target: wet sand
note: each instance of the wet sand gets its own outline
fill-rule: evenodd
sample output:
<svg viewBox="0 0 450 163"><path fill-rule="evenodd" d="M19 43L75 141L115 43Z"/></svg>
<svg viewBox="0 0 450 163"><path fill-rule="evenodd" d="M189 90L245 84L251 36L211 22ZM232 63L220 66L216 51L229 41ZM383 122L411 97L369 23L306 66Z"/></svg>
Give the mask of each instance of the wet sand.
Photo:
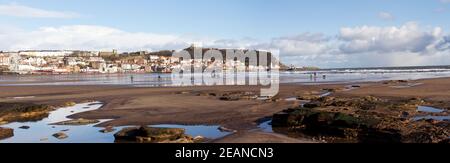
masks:
<svg viewBox="0 0 450 163"><path fill-rule="evenodd" d="M228 136L220 140L212 141L221 143L228 142L238 143L297 142L303 143L313 141L293 139L282 135L271 133L264 133L256 131L257 127L257 121L263 118L268 117L287 108L298 106L299 102L282 100L290 97L303 95L313 92L319 92L323 89L341 89L350 84L336 84L308 86L299 84L282 84L280 88L279 101L269 102L258 100L221 101L217 96L207 96L201 94L218 94L231 91L259 91L259 87L253 86L229 86L161 88L144 88L124 86L10 86L0 87L0 102L18 102L42 104L59 105L69 101L80 102L88 100L102 101L106 105L99 110L74 115L72 118L101 119L115 119L100 125L104 126L147 125L166 124L207 125L219 125L238 131L236 134ZM362 87L353 90L336 92L331 96L373 96L389 98L407 98L418 97L432 101L442 101L447 104L450 99L450 78L443 78L439 79L428 79L412 81L408 83L422 83L411 87L395 88L405 83L396 83L386 84L382 82L364 83L353 83ZM13 98L15 97L31 97L29 98Z"/></svg>
<svg viewBox="0 0 450 163"><path fill-rule="evenodd" d="M210 143L317 143L317 142L307 139L301 139L291 138L287 136L281 134L273 133L267 133L259 131L245 131L243 132L239 132L225 137L217 140L214 140Z"/></svg>

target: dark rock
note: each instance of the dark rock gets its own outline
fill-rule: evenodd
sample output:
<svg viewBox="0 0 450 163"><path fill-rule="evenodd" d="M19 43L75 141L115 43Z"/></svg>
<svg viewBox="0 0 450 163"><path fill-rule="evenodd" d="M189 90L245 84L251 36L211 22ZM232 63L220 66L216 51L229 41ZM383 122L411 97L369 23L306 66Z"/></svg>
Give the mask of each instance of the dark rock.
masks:
<svg viewBox="0 0 450 163"><path fill-rule="evenodd" d="M65 139L69 137L66 135L66 134L62 132L59 132L52 135L52 136L58 139Z"/></svg>
<svg viewBox="0 0 450 163"><path fill-rule="evenodd" d="M12 137L14 136L14 130L10 128L4 128L0 127L0 140Z"/></svg>
<svg viewBox="0 0 450 163"><path fill-rule="evenodd" d="M303 107L306 108L316 108L320 106L320 103L314 102L309 102L311 103L307 103L303 104Z"/></svg>
<svg viewBox="0 0 450 163"><path fill-rule="evenodd" d="M316 95L310 94L312 95L303 95L298 97L297 99L300 100L311 101L320 99L321 97L320 95Z"/></svg>
<svg viewBox="0 0 450 163"><path fill-rule="evenodd" d="M384 81L383 84L393 84L404 83L408 83L408 81L406 80L392 80L388 81Z"/></svg>
<svg viewBox="0 0 450 163"><path fill-rule="evenodd" d="M336 92L336 89L330 88L326 88L321 90L324 90L322 91L331 92Z"/></svg>
<svg viewBox="0 0 450 163"><path fill-rule="evenodd" d="M136 141L136 137L138 136L142 136L144 134L143 131L139 130L141 129L137 127L127 127L129 128L124 128L120 131L115 134L114 135L115 139L118 140Z"/></svg>
<svg viewBox="0 0 450 163"><path fill-rule="evenodd" d="M375 110L377 106L376 104L372 103L364 103L360 105L360 109L365 110Z"/></svg>
<svg viewBox="0 0 450 163"><path fill-rule="evenodd" d="M225 101L238 101L240 98L236 96L223 96L219 98L220 100Z"/></svg>
<svg viewBox="0 0 450 163"><path fill-rule="evenodd" d="M209 93L205 92L200 92L195 94L197 95L195 96L209 96Z"/></svg>
<svg viewBox="0 0 450 163"><path fill-rule="evenodd" d="M378 98L371 96L366 96L362 99L365 101L370 102L377 102L380 100Z"/></svg>
<svg viewBox="0 0 450 163"><path fill-rule="evenodd" d="M401 116L402 118L406 118L410 116L410 113L403 111Z"/></svg>
<svg viewBox="0 0 450 163"><path fill-rule="evenodd" d="M115 131L116 129L111 126L107 126L109 127L106 127L103 129L98 132L105 133L109 133Z"/></svg>
<svg viewBox="0 0 450 163"><path fill-rule="evenodd" d="M48 117L49 113L49 112L54 110L54 107L47 105L40 105L29 103L0 103L0 121L1 123L20 122L29 122L38 121Z"/></svg>
<svg viewBox="0 0 450 163"><path fill-rule="evenodd" d="M358 142L363 143L401 143L402 141L402 136L400 133L400 131L392 129L381 129L371 128L373 129L361 130L358 134Z"/></svg>
<svg viewBox="0 0 450 163"><path fill-rule="evenodd" d="M275 127L287 127L289 126L287 122L290 115L289 113L285 112L280 112L275 114L274 113L272 120L272 126Z"/></svg>
<svg viewBox="0 0 450 163"><path fill-rule="evenodd" d="M103 103L99 102L95 102L97 103L92 103L88 104L88 106L101 105L103 105Z"/></svg>
<svg viewBox="0 0 450 163"><path fill-rule="evenodd" d="M253 92L237 91L235 92L229 92L222 95L219 99L225 101L230 101L247 100L252 100L258 98L258 96Z"/></svg>
<svg viewBox="0 0 450 163"><path fill-rule="evenodd" d="M442 144L450 144L450 138L444 140L438 143Z"/></svg>
<svg viewBox="0 0 450 163"><path fill-rule="evenodd" d="M403 140L404 143L432 143L433 141L433 140L430 134L425 132L414 132L404 137Z"/></svg>
<svg viewBox="0 0 450 163"><path fill-rule="evenodd" d="M193 140L196 144L197 143L205 142L206 138L202 136L195 136L197 137L193 138Z"/></svg>
<svg viewBox="0 0 450 163"><path fill-rule="evenodd" d="M417 105L410 104L410 99L392 99L388 100L371 96L364 97L343 97L323 98L310 102L316 105L295 108L287 109L273 115L272 124L274 131L282 131L282 133L295 134L306 134L312 137L319 137L326 136L322 139L332 142L340 142L345 139L345 142L380 143L438 143L448 138L449 129L449 125L448 121L423 120L417 121L411 121L410 118L414 116L420 116L416 111ZM309 109L304 109L307 107L313 107ZM411 99L420 101L420 99ZM280 130L283 128L288 130Z"/></svg>
<svg viewBox="0 0 450 163"><path fill-rule="evenodd" d="M178 139L186 138L185 131L184 129L170 128L154 128L142 126L143 127L133 127L125 128L120 131L114 135L116 142L127 141L137 142L144 143L152 143L165 142L167 143L175 141L183 141Z"/></svg>
<svg viewBox="0 0 450 163"><path fill-rule="evenodd" d="M18 128L22 129L29 129L31 127L29 126L22 126Z"/></svg>

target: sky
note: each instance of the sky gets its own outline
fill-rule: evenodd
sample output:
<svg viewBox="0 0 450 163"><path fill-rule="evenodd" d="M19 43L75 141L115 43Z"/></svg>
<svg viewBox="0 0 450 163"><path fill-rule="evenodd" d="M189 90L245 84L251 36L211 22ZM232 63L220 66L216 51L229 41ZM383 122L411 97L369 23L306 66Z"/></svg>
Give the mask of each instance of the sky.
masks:
<svg viewBox="0 0 450 163"><path fill-rule="evenodd" d="M300 66L317 66L325 68L346 67L416 66L427 65L450 65L450 57L450 0L282 0L0 0L0 50L8 51L38 49L106 50L117 49L121 51L176 49L182 49L194 43L205 47L263 49L276 49L280 51L280 55L282 63Z"/></svg>

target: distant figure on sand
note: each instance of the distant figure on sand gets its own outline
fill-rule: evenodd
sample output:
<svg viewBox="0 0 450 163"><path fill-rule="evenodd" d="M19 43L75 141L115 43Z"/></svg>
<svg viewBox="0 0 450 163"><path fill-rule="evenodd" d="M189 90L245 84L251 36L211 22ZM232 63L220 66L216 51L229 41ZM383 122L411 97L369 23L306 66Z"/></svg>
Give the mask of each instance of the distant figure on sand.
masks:
<svg viewBox="0 0 450 163"><path fill-rule="evenodd" d="M216 71L214 69L212 72L212 77L215 78L216 76Z"/></svg>
<svg viewBox="0 0 450 163"><path fill-rule="evenodd" d="M323 76L324 81L327 77L326 75L323 75Z"/></svg>
<svg viewBox="0 0 450 163"><path fill-rule="evenodd" d="M131 81L133 84L134 80L134 76L131 76Z"/></svg>

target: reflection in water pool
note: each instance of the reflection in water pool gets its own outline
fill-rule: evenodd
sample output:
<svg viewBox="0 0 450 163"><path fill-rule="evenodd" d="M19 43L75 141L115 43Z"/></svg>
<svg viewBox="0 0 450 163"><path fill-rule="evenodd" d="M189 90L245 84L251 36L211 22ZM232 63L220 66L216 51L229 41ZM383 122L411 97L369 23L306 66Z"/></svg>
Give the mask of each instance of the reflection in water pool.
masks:
<svg viewBox="0 0 450 163"><path fill-rule="evenodd" d="M425 116L418 116L413 118L414 121L425 120L434 119L432 120L443 121L447 121L445 120L449 121L450 120L450 116L436 116L429 115Z"/></svg>
<svg viewBox="0 0 450 163"><path fill-rule="evenodd" d="M435 107L423 106L419 106L418 109L418 111L422 112L433 113L441 113L445 111L443 109L433 108Z"/></svg>
<svg viewBox="0 0 450 163"><path fill-rule="evenodd" d="M263 122L258 125L258 128L264 132L273 133L272 124L272 119L270 119L268 120Z"/></svg>
<svg viewBox="0 0 450 163"><path fill-rule="evenodd" d="M440 121L450 120L450 116L440 116L430 115L427 115L423 116L417 116L413 118L413 121L426 120L431 119L435 120ZM417 110L420 112L431 113L443 113L444 111L443 109L433 108L435 107L423 106L419 106Z"/></svg>
<svg viewBox="0 0 450 163"><path fill-rule="evenodd" d="M100 120L100 122L96 124L85 125L81 126L68 126L48 125L50 124L70 120L67 116L83 112L99 109L103 104L99 102L94 102L90 103L78 104L71 107L61 108L50 113L49 117L37 122L13 123L0 126L14 129L14 137L2 140L0 140L0 143L114 143L114 132L110 133L102 133L98 131L104 128L98 127L93 127L96 125L110 120ZM219 138L225 136L230 133L218 131L218 126L204 126L200 125L196 126L176 125L151 125L150 127L180 128L184 128L187 134L193 136L201 136L212 139ZM51 135L62 131L69 136L68 138L59 140ZM130 127L128 126L124 126L120 127L115 127L118 131L125 127ZM22 126L29 126L29 129L21 129Z"/></svg>

